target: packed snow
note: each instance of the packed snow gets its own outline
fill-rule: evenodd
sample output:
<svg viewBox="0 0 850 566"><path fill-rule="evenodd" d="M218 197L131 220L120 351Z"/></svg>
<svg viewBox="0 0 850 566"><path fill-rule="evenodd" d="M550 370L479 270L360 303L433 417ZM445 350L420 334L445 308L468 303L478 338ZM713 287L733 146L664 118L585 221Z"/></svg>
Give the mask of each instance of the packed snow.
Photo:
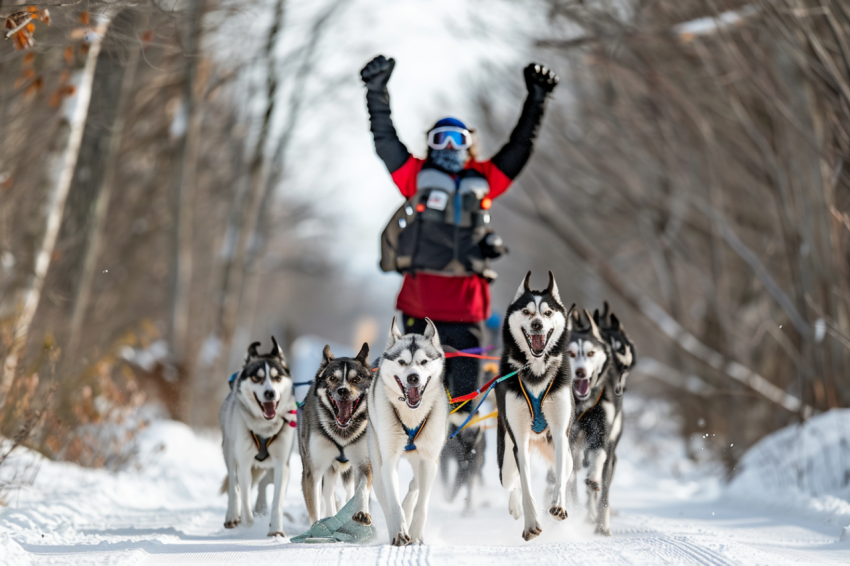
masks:
<svg viewBox="0 0 850 566"><path fill-rule="evenodd" d="M717 463L689 461L664 404L627 398L627 428L618 453L618 466L612 492L612 538L593 535L593 526L584 522L584 507L572 510L563 524L544 517L542 536L527 543L521 539L521 525L507 514L507 494L499 485L495 457L495 434L489 429L485 482L472 517L463 514L463 501L447 503L439 493L432 501L427 546L389 547L379 507L373 500L373 511L380 538L372 546L293 544L286 538L266 538L267 518L259 517L252 528L223 529L226 496L218 494L225 472L218 434L195 432L179 422L155 421L141 436L137 467L119 472L82 468L73 464L49 461L22 449L0 471L2 477L37 473L33 483L5 494L5 507L0 508L0 563L5 565L52 564L251 564L261 562L328 564L440 563L477 564L527 563L546 564L850 564L850 540L840 540L850 518L850 492L848 488L850 411L833 411L767 437L743 457L741 474L726 488ZM309 526L300 489L300 462L293 454L293 477L286 495L284 526L289 537L304 532ZM538 499L543 497L546 476L541 463L532 471Z"/></svg>

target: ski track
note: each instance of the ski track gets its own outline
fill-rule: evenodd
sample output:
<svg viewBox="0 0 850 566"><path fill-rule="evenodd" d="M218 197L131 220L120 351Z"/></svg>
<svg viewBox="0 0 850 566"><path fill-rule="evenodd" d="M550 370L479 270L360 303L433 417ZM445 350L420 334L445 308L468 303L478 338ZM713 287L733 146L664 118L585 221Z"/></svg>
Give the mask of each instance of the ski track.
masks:
<svg viewBox="0 0 850 566"><path fill-rule="evenodd" d="M729 565L850 564L850 541L838 542L843 525L740 501L724 495L709 478L676 480L663 470L663 465L622 447L612 494L612 537L597 537L585 519L584 504L569 511L569 519L559 524L547 515L542 497L546 472L537 464L531 475L543 534L528 543L521 540L521 521L512 520L507 511L507 493L499 486L493 430L489 433L484 485L479 493L477 510L472 517L461 516L462 501L446 502L438 480L432 500L427 529L428 545L397 548L386 545L387 535L379 505L372 499L373 516L379 535L374 545L290 544L286 539L266 537L268 516L258 516L253 526L226 530L222 525L227 496L217 494L224 468L218 438L198 437L181 424L161 423L153 425L152 441L166 444L141 472L110 473L103 470L85 470L69 464L43 462L35 485L7 497L8 506L0 509L0 565L165 565L255 564L259 560L312 565L365 564L420 566L454 563L485 566L496 564L573 565L600 564L625 565L658 564ZM289 535L302 533L309 526L300 490L300 461L293 454L292 477L286 496L284 528ZM411 472L403 467L399 484L406 486Z"/></svg>

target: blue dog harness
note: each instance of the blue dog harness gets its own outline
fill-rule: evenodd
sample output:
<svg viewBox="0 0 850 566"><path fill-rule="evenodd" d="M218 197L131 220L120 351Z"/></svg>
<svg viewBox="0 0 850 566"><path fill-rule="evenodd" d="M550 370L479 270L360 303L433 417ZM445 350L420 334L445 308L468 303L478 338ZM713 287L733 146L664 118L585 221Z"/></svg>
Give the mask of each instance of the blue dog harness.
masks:
<svg viewBox="0 0 850 566"><path fill-rule="evenodd" d="M542 403L547 395L555 379L553 378L546 390L538 397L536 397L525 389L520 375L519 383L521 390L526 398L532 418L531 428L534 433L540 434L546 431L549 427L548 423L542 410Z"/></svg>
<svg viewBox="0 0 850 566"><path fill-rule="evenodd" d="M408 438L408 441L404 448L405 452L411 452L417 450L415 443L415 441L428 419L430 415L426 416L420 424L414 428L408 428L402 421L396 409L392 407L400 424Z"/></svg>

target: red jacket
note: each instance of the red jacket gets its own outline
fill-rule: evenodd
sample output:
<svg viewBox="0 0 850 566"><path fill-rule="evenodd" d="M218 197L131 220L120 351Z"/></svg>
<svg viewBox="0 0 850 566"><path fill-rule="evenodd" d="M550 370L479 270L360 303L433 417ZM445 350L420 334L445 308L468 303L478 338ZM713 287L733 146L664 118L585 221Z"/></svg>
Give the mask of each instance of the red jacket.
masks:
<svg viewBox="0 0 850 566"><path fill-rule="evenodd" d="M490 315L490 292L489 283L483 278L477 275L457 276L445 276L427 273L418 273L414 275L406 273L395 307L407 315L417 318L430 318L436 321L474 323L487 319ZM417 176L424 164L424 160L410 156L402 166L392 173L392 178L405 198L412 198L417 193ZM511 180L489 160L477 162L471 161L466 168L475 169L485 176L490 186L489 198L495 199L509 188Z"/></svg>

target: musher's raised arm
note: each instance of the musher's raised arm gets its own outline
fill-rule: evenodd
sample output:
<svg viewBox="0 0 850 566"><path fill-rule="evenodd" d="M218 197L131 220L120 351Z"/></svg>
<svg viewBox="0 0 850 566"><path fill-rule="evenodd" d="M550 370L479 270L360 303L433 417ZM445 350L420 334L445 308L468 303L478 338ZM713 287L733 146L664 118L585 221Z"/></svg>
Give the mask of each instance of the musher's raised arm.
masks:
<svg viewBox="0 0 850 566"><path fill-rule="evenodd" d="M377 153L385 164L391 174L401 168L411 155L398 136L392 122L387 85L396 61L392 58L388 59L382 55L378 55L361 70L361 77L367 88L367 106L370 116L371 128Z"/></svg>
<svg viewBox="0 0 850 566"><path fill-rule="evenodd" d="M554 72L539 64L531 63L523 71L528 93L518 121L507 143L491 158L491 162L511 180L515 179L527 162L530 157L544 112L545 102L548 96L558 83L558 78Z"/></svg>

